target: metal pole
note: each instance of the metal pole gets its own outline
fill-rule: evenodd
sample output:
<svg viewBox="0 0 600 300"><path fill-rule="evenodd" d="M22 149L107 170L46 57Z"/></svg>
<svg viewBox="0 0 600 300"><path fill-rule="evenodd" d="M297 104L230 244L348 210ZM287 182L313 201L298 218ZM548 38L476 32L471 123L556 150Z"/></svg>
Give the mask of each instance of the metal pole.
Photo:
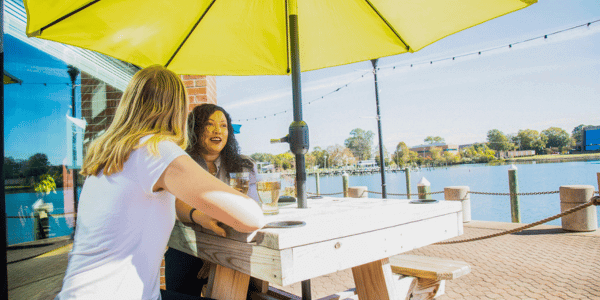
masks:
<svg viewBox="0 0 600 300"><path fill-rule="evenodd" d="M385 177L385 164L382 137L381 126L380 113L380 109L378 93L377 70L377 65L378 59L371 60L373 67L375 89L377 116L378 131L379 145L380 161L380 165L382 192L382 198L387 198L386 184Z"/></svg>
<svg viewBox="0 0 600 300"><path fill-rule="evenodd" d="M2 136L0 143L0 151L2 154L2 166L0 169L0 179L2 183L1 194L1 198L2 200L0 204L2 212L4 216L0 222L2 245L5 245L4 250L5 254L3 259L5 263L3 265L7 266L7 247L6 215L5 192L4 159L5 159L4 154L4 83L0 90L0 109L2 120L0 123L0 133ZM2 295L8 297L7 267L2 267L1 275ZM0 63L4 72L4 62L3 39L3 34L0 38ZM3 8L4 0L0 5L0 28L4 33L3 26L3 18L4 6Z"/></svg>
<svg viewBox="0 0 600 300"><path fill-rule="evenodd" d="M78 207L78 199L77 188L78 184L77 179L77 170L76 166L77 158L77 149L76 132L76 128L74 124L72 126L73 135L72 136L72 143L73 147L72 152L72 167L73 189L74 213L74 224L76 224ZM71 103L72 109L72 117L76 119L75 98L75 92L76 84L75 86L76 79L79 74L79 70L73 66L69 65L67 71L71 79L72 85L71 93L72 99Z"/></svg>
<svg viewBox="0 0 600 300"><path fill-rule="evenodd" d="M290 127L300 127L306 125L302 119L302 108L301 85L300 63L298 33L298 18L296 10L295 3L290 3L290 11L289 20L290 32L291 64L292 62L291 70L293 97L293 113L294 121ZM296 178L298 202L298 208L307 208L306 197L305 183L306 181L305 158L304 153L296 153L294 142L298 142L291 136L290 146L296 155Z"/></svg>
<svg viewBox="0 0 600 300"><path fill-rule="evenodd" d="M298 127L305 126L307 134L303 137L308 149L308 129L306 125L302 120L301 80L299 47L297 5L296 0L290 0L288 3L290 41L291 59L291 68L293 99L293 107L294 121L290 127L290 131L295 124ZM298 202L298 208L307 208L306 193L305 185L306 181L305 158L304 154L293 143L300 142L291 135L290 146L296 157L296 182ZM305 280L301 282L302 300L312 300L310 280Z"/></svg>

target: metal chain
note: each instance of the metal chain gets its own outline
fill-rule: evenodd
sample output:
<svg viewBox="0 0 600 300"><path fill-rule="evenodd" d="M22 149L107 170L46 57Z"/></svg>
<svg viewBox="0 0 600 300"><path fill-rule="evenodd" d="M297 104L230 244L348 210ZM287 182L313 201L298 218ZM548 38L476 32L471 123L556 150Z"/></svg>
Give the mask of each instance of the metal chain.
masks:
<svg viewBox="0 0 600 300"><path fill-rule="evenodd" d="M522 193L501 193L483 192L470 191L468 192L472 194L489 195L503 196L520 195L539 195L552 194L556 194L560 192L558 191L536 192Z"/></svg>
<svg viewBox="0 0 600 300"><path fill-rule="evenodd" d="M416 196L423 195L423 194L427 195L431 195L444 193L444 191L440 191L436 192L425 193L407 194L403 194L387 193L388 195L399 196L409 196L407 195ZM376 194L382 194L382 192L368 191L366 192Z"/></svg>
<svg viewBox="0 0 600 300"><path fill-rule="evenodd" d="M519 232L532 227L548 222L583 209L592 205L600 206L600 196L595 196L590 199L590 201L582 204L551 217L517 228L489 235L479 237L460 240L440 242L433 244L436 245L441 245L454 244L475 241L491 238L513 233Z"/></svg>
<svg viewBox="0 0 600 300"><path fill-rule="evenodd" d="M328 194L324 193L320 193L316 194L318 193L305 192L309 195L326 196L334 195L343 194L343 192L332 193Z"/></svg>

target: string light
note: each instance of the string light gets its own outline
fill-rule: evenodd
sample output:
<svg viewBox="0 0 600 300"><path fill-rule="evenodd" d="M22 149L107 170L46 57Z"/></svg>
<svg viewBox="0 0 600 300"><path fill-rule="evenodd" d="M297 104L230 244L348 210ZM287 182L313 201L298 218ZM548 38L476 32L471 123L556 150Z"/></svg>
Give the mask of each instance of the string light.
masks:
<svg viewBox="0 0 600 300"><path fill-rule="evenodd" d="M569 31L577 29L585 26L589 27L590 25L595 23L600 22L600 20L594 20L596 21L589 22L579 25L575 26L565 29L542 35L535 37L512 43L505 45L489 49L476 51L468 53L461 55L453 56L452 59L453 61L457 58L473 55L477 54L480 55L485 52L489 52L503 48L507 46L510 48L514 45L525 43L540 39L546 39L550 36ZM448 58L443 58L436 60L427 61L431 66L435 62L441 62L439 61L450 60L449 56ZM411 68L417 65L424 64L427 62L421 62L419 63L411 63L410 66ZM389 68L396 69L396 67L402 67L402 65L393 65L395 66L383 67L384 68Z"/></svg>
<svg viewBox="0 0 600 300"><path fill-rule="evenodd" d="M314 100L307 102L307 106L308 105L316 101L323 99L328 96L334 93L338 92L344 88L348 87L350 85L361 78L363 78L365 74L369 73L371 71L367 72L366 72L359 77L358 77L328 93L319 97L318 97ZM280 112L274 113L274 117L278 114L284 114L288 112L288 110L285 110ZM232 121L241 122L244 120L242 119L238 119ZM266 119L268 115L261 116ZM253 120L257 120L261 117L257 117ZM248 119L245 120L248 121Z"/></svg>
<svg viewBox="0 0 600 300"><path fill-rule="evenodd" d="M508 48L510 48L514 45L525 43L536 40L542 38L547 39L549 36L572 30L585 26L589 27L591 24L595 23L600 22L600 19L594 21L579 25L540 36L508 44ZM358 79L363 78L366 74L372 71L368 71L361 75L360 77L353 80L318 98L314 100L307 102L307 104L323 99L328 96L339 91L344 88L351 84ZM506 47L506 45L496 47L489 49L477 51L472 52L460 55L452 56L451 59L453 62L457 58L473 55L480 55L485 52L488 52L500 49ZM446 60L450 60L450 57L434 60L430 60L429 63L431 65L435 62L440 62ZM377 70L388 68L396 69L396 67L401 67L401 65L393 65L395 66L383 67L378 67ZM287 109L285 111L274 113L274 117L278 114L287 113ZM411 63L410 65L411 69L414 65L424 64L423 63ZM235 122L240 122L244 119L239 119ZM258 120L259 116L253 119ZM262 117L267 118L267 114ZM247 122L251 119L246 119Z"/></svg>

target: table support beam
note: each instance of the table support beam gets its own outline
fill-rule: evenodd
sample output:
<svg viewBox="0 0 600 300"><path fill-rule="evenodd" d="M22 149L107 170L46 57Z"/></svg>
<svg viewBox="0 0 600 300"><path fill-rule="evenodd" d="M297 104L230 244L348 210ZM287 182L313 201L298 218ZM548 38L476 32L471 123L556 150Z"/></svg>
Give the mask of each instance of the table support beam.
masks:
<svg viewBox="0 0 600 300"><path fill-rule="evenodd" d="M206 292L206 296L210 298L228 300L244 300L246 299L250 276L241 272L212 263Z"/></svg>
<svg viewBox="0 0 600 300"><path fill-rule="evenodd" d="M356 286L356 289L359 299L370 299L393 300L400 300L395 289L395 282L391 268L391 266L388 258L376 261L355 267L351 268Z"/></svg>

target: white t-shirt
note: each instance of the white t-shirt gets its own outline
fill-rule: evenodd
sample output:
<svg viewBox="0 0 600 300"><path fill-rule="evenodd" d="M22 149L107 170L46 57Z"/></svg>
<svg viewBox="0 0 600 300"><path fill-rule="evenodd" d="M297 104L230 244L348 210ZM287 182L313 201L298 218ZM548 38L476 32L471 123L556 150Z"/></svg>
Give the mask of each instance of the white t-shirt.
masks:
<svg viewBox="0 0 600 300"><path fill-rule="evenodd" d="M175 197L166 191L152 192L152 188L167 167L175 158L188 154L173 142L163 141L158 144L159 156L152 155L147 146L132 151L121 172L110 175L89 176L85 182L80 197L75 238L61 292L55 299L160 299L160 266L164 252L176 218L175 207ZM140 142L146 141L151 136L145 136Z"/></svg>

